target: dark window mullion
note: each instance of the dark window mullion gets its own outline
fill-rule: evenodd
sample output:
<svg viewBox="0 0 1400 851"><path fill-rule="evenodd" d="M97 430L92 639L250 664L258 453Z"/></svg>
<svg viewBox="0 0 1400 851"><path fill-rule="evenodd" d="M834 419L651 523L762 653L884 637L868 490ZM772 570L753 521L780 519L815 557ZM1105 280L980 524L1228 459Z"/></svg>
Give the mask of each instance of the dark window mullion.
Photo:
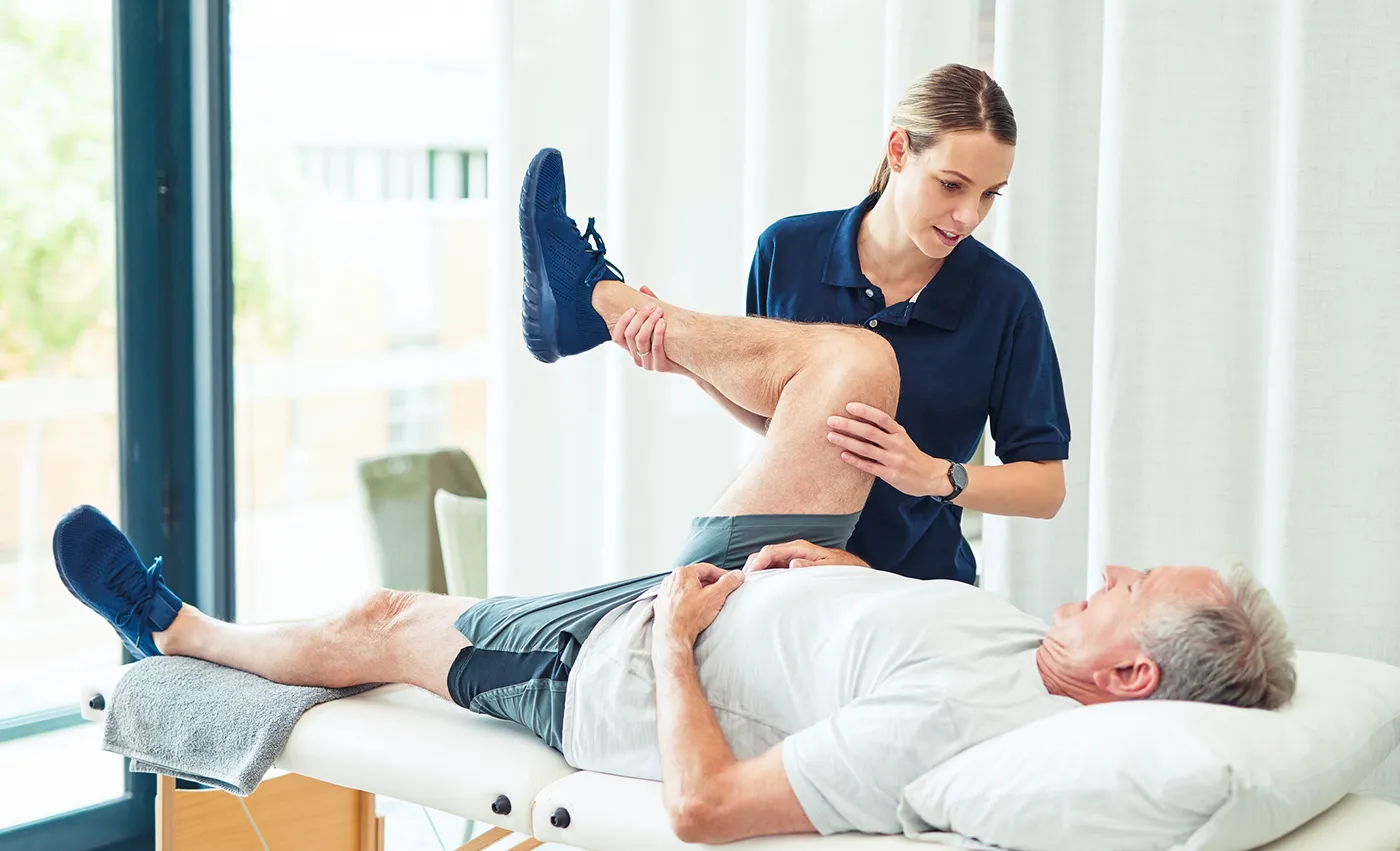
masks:
<svg viewBox="0 0 1400 851"><path fill-rule="evenodd" d="M144 555L164 555L165 575L175 590L213 614L232 617L232 304L229 161L227 0L113 0L116 170L118 366L122 525ZM155 777L128 773L124 797L0 832L0 851L36 851L59 848L75 851L148 847L153 843ZM72 722L71 711L22 718L26 730Z"/></svg>
<svg viewBox="0 0 1400 851"><path fill-rule="evenodd" d="M141 789L129 792L124 797L95 806L60 815L0 833L0 848L4 851L100 851L112 847L151 848L154 844L154 777L144 775L139 777ZM143 790L148 785L150 794L146 795Z"/></svg>

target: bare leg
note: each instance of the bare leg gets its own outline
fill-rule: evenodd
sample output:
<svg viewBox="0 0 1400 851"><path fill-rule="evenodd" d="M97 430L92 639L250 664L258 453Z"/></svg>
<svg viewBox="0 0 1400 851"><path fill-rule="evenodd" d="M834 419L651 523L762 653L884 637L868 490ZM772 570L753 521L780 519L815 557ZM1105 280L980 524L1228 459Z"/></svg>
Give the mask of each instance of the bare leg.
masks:
<svg viewBox="0 0 1400 851"><path fill-rule="evenodd" d="M378 589L342 613L309 620L263 625L232 624L213 619L186 603L168 630L153 635L157 648L166 655L188 656L251 672L272 681L286 684L337 688L368 683L409 683L450 699L445 680L453 660L469 642L453 626L455 619L478 599Z"/></svg>
<svg viewBox="0 0 1400 851"><path fill-rule="evenodd" d="M755 413L771 418L785 384L807 360L802 349L817 344L819 328L842 334L857 330L846 326L805 325L750 317L726 317L690 311L643 294L616 280L599 281L593 290L592 303L610 330L628 308L644 309L653 305L662 305L667 326L666 349L668 357L718 388L727 398Z"/></svg>
<svg viewBox="0 0 1400 851"><path fill-rule="evenodd" d="M799 324L751 317L720 317L662 304L667 325L666 356L710 383L734 403L770 419L768 432L756 456L712 510L715 515L762 514L833 514L858 512L863 506L874 478L841 461L840 450L828 441L827 416L844 415L847 402L862 402L894 415L899 391L898 365L891 346L875 333L851 326ZM661 303L617 281L600 281L593 291L593 304L610 328L627 309Z"/></svg>

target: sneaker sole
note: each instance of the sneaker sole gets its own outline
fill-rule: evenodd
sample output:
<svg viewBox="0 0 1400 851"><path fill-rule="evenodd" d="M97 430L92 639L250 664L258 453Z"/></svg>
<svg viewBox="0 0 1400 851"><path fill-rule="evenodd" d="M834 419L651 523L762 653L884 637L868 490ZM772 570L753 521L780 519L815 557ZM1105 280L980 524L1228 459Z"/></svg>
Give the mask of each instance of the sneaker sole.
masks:
<svg viewBox="0 0 1400 851"><path fill-rule="evenodd" d="M550 364L560 358L557 334L557 307L549 283L543 257L542 241L537 232L534 216L536 211L535 198L542 162L549 157L561 155L556 149L546 148L537 153L528 166L520 197L519 209L524 275L522 298L522 330L527 349L536 359Z"/></svg>

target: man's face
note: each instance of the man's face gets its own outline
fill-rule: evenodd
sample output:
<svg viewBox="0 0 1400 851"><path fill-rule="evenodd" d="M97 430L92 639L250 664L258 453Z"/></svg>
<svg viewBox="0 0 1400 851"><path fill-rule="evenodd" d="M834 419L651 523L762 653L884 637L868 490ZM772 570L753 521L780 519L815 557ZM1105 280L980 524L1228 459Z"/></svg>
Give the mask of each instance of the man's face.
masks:
<svg viewBox="0 0 1400 851"><path fill-rule="evenodd" d="M1068 603L1057 608L1046 641L1058 644L1064 658L1076 675L1095 679L1094 674L1135 664L1145 655L1133 633L1157 604L1173 602L1203 604L1223 599L1225 592L1215 571L1204 567L1159 567L1144 572L1118 566L1108 566L1104 572L1104 587L1084 602Z"/></svg>

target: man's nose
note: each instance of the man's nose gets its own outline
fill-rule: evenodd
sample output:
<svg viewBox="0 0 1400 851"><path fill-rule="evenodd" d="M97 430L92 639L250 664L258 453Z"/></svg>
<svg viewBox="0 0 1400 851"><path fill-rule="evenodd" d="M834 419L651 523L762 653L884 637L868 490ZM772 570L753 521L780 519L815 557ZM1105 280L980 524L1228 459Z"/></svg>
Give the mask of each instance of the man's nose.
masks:
<svg viewBox="0 0 1400 851"><path fill-rule="evenodd" d="M1110 590L1120 582L1130 577L1137 572L1128 567L1119 565L1106 565L1103 574L1105 590Z"/></svg>

